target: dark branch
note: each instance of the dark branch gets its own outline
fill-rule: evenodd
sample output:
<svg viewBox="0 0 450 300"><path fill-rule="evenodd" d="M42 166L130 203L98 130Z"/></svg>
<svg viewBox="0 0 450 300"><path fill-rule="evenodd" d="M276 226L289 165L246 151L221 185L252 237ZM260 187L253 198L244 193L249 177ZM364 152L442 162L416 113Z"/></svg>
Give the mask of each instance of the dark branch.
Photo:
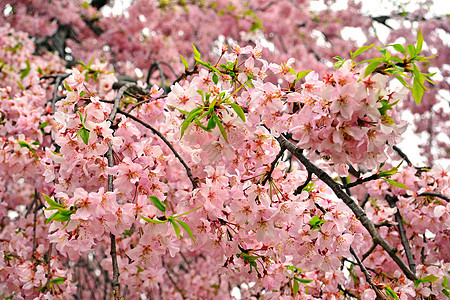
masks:
<svg viewBox="0 0 450 300"><path fill-rule="evenodd" d="M370 274L357 255L354 250L352 246L350 246L350 251L356 260L358 265L363 273L367 281L371 287L375 292L378 298L379 297L381 299L386 299L385 295L383 295L376 285L373 283L372 278Z"/></svg>
<svg viewBox="0 0 450 300"><path fill-rule="evenodd" d="M355 181L347 184L346 186L349 188L359 185L366 182L379 179L377 174L374 174L370 176L362 179L360 178L359 178Z"/></svg>
<svg viewBox="0 0 450 300"><path fill-rule="evenodd" d="M424 192L422 193L417 195L418 197L422 196L437 197L442 199L448 202L450 202L450 199L446 196L442 194L431 192Z"/></svg>
<svg viewBox="0 0 450 300"><path fill-rule="evenodd" d="M309 183L312 179L312 173L308 171L308 173L307 178L303 184L296 188L295 192L294 190L294 195L296 195L300 194L303 190Z"/></svg>
<svg viewBox="0 0 450 300"><path fill-rule="evenodd" d="M389 195L386 195L385 198L389 204L390 208L397 208L397 210L395 214L395 218L400 236L402 245L403 245L409 266L412 272L415 273L416 271L416 265L413 258L410 246L409 245L408 240L406 235L406 231L403 224L403 219L397 206L396 203L399 199L397 197L393 197Z"/></svg>
<svg viewBox="0 0 450 300"><path fill-rule="evenodd" d="M279 152L273 161L272 161L270 170L268 172L263 180L261 184L264 186L267 182L269 180L270 180L272 174L278 161L283 155L286 149L285 148L281 148Z"/></svg>
<svg viewBox="0 0 450 300"><path fill-rule="evenodd" d="M406 276L409 279L414 281L418 278L396 254L397 250L388 243L379 233L372 222L368 218L363 209L342 189L341 185L334 181L330 176L307 159L302 153L301 149L296 146L287 140L284 136L280 135L277 139L281 147L285 147L289 151L305 166L308 171L313 173L330 187L336 195L339 198L350 208L372 237L374 243L380 244L396 263Z"/></svg>
<svg viewBox="0 0 450 300"><path fill-rule="evenodd" d="M197 180L193 175L191 172L191 170L183 159L174 148L172 144L157 130L147 123L132 115L126 112L119 109L118 108L118 112L135 121L139 123L145 127L149 129L160 138L161 138L174 154L184 167L189 178L193 186L193 189L196 189L198 187Z"/></svg>

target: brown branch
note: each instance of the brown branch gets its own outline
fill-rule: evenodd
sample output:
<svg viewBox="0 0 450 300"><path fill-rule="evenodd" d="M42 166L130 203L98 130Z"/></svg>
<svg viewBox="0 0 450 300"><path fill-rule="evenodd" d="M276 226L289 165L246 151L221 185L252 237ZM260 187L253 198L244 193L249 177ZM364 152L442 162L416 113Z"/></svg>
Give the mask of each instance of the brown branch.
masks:
<svg viewBox="0 0 450 300"><path fill-rule="evenodd" d="M111 248L110 253L112 260L113 274L113 278L111 283L112 287L114 300L118 300L121 299L120 292L120 287L119 278L120 274L118 266L117 258L116 243L116 237L110 232ZM116 116L117 112L119 108L121 98L128 88L135 85L135 83L127 82L120 88L114 100L114 104L110 114L108 118L112 125ZM107 153L108 167L113 167L114 165L113 151L112 146L110 141L108 141L108 149ZM114 179L113 175L109 174L108 177L108 192L114 192Z"/></svg>
<svg viewBox="0 0 450 300"><path fill-rule="evenodd" d="M400 236L402 245L403 245L409 266L412 272L415 273L416 271L416 265L413 258L410 246L409 245L408 240L406 235L406 231L403 224L403 219L397 206L396 203L399 199L397 197L393 197L389 195L386 195L385 198L389 204L390 208L396 208L397 210L395 214L395 218Z"/></svg>
<svg viewBox="0 0 450 300"><path fill-rule="evenodd" d="M381 292L375 284L373 283L372 278L370 274L357 255L354 250L352 246L350 246L350 251L356 260L358 265L363 273L367 281L371 287L375 292L378 298L379 297L381 299L387 299L385 295L381 293Z"/></svg>
<svg viewBox="0 0 450 300"><path fill-rule="evenodd" d="M408 157L400 148L395 145L393 146L393 150L394 150L399 154L401 158L405 160L408 164L410 166L412 166L412 163Z"/></svg>
<svg viewBox="0 0 450 300"><path fill-rule="evenodd" d="M191 170L183 159L174 148L172 144L164 137L164 135L147 123L136 117L126 112L119 109L118 108L118 113L122 114L131 119L139 123L145 127L149 129L160 138L161 138L166 145L167 145L177 158L184 167L189 178L193 186L193 189L196 189L198 186L197 179L192 175Z"/></svg>
<svg viewBox="0 0 450 300"><path fill-rule="evenodd" d="M378 244L374 243L373 243L371 247L367 252L362 255L362 261L363 261L374 251Z"/></svg>
<svg viewBox="0 0 450 300"><path fill-rule="evenodd" d="M378 175L376 174L374 174L370 176L365 178L359 178L355 181L347 184L347 187L350 188L361 184L366 182L379 179Z"/></svg>
<svg viewBox="0 0 450 300"><path fill-rule="evenodd" d="M278 161L283 155L286 149L285 148L281 148L279 152L273 161L272 161L270 170L268 172L262 182L261 185L264 186L271 177L272 174Z"/></svg>
<svg viewBox="0 0 450 300"><path fill-rule="evenodd" d="M423 196L437 197L442 199L448 202L450 202L450 199L446 196L442 194L431 192L424 192L422 193L417 195L418 197Z"/></svg>
<svg viewBox="0 0 450 300"><path fill-rule="evenodd" d="M339 198L348 206L366 229L372 237L373 241L383 247L383 248L396 263L406 276L409 279L414 281L418 278L396 254L397 250L388 243L379 233L372 222L371 222L362 208L343 190L341 185L335 181L326 173L306 158L302 153L301 149L290 142L281 134L277 139L281 147L285 147L289 151L305 166L308 171L313 173L330 187L336 195Z"/></svg>
<svg viewBox="0 0 450 300"><path fill-rule="evenodd" d="M311 182L312 178L312 173L308 171L308 173L307 178L303 184L297 187L293 194L296 195L302 194L301 193L306 186Z"/></svg>

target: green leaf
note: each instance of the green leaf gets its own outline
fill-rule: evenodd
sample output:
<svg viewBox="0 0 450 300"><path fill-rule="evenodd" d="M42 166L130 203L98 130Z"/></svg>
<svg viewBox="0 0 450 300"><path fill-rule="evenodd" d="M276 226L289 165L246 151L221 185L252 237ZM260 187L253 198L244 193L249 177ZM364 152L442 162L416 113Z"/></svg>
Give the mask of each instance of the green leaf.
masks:
<svg viewBox="0 0 450 300"><path fill-rule="evenodd" d="M215 121L218 126L221 133L226 142L228 143L227 134L220 120L215 113L214 115L213 113L212 117L215 118Z"/></svg>
<svg viewBox="0 0 450 300"><path fill-rule="evenodd" d="M169 221L167 220L157 220L151 219L147 217L140 215L141 218L145 221L150 223L159 224L167 223Z"/></svg>
<svg viewBox="0 0 450 300"><path fill-rule="evenodd" d="M183 137L184 133L184 132L195 117L199 115L204 108L205 107L198 107L194 109L193 109L182 123L181 126L181 137Z"/></svg>
<svg viewBox="0 0 450 300"><path fill-rule="evenodd" d="M85 144L88 145L89 136L90 134L88 130L84 127L81 127L79 131L79 135Z"/></svg>
<svg viewBox="0 0 450 300"><path fill-rule="evenodd" d="M419 105L422 99L424 92L423 84L424 80L423 81L421 84L420 80L422 79L415 77L413 81L412 94L415 101L417 105Z"/></svg>
<svg viewBox="0 0 450 300"><path fill-rule="evenodd" d="M405 53L405 49L404 49L403 45L399 44L395 44L394 43L393 48L397 51L404 54Z"/></svg>
<svg viewBox="0 0 450 300"><path fill-rule="evenodd" d="M389 298L393 298L394 299L399 300L399 298L396 292L392 290L389 284L387 284L387 285L384 290L385 290L387 295L388 295Z"/></svg>
<svg viewBox="0 0 450 300"><path fill-rule="evenodd" d="M189 66L187 60L180 54L181 59L183 66L184 64L185 70L189 70Z"/></svg>
<svg viewBox="0 0 450 300"><path fill-rule="evenodd" d="M203 128L207 131L210 132L211 130L211 129L215 128L216 124L215 119L216 118L210 117L208 121L207 127Z"/></svg>
<svg viewBox="0 0 450 300"><path fill-rule="evenodd" d="M297 76L296 81L297 81L309 74L312 70L307 70L303 71L299 71L297 74Z"/></svg>
<svg viewBox="0 0 450 300"><path fill-rule="evenodd" d="M438 277L434 275L428 275L422 278L422 282L433 282L437 281L440 277Z"/></svg>
<svg viewBox="0 0 450 300"><path fill-rule="evenodd" d="M402 84L402 85L411 90L413 88L399 75L394 75Z"/></svg>
<svg viewBox="0 0 450 300"><path fill-rule="evenodd" d="M178 239L180 239L180 228L179 226L172 217L169 217L168 219L173 226L175 232Z"/></svg>
<svg viewBox="0 0 450 300"><path fill-rule="evenodd" d="M387 171L383 171L379 173L378 174L378 178L385 177L387 177L395 174L398 173L398 168L395 167L391 168L391 169Z"/></svg>
<svg viewBox="0 0 450 300"><path fill-rule="evenodd" d="M212 78L212 80L217 86L219 79L216 73L213 73Z"/></svg>
<svg viewBox="0 0 450 300"><path fill-rule="evenodd" d="M299 291L299 284L297 280L294 280L293 283L293 291L294 297Z"/></svg>
<svg viewBox="0 0 450 300"><path fill-rule="evenodd" d="M314 279L310 279L302 278L294 277L295 280L300 282L301 283L305 284L305 285L309 283L314 281Z"/></svg>
<svg viewBox="0 0 450 300"><path fill-rule="evenodd" d="M69 85L68 86L66 79L64 82L64 86L67 91L72 92L73 92L73 91Z"/></svg>
<svg viewBox="0 0 450 300"><path fill-rule="evenodd" d="M413 57L416 55L416 50L414 45L407 45L407 51L410 56Z"/></svg>
<svg viewBox="0 0 450 300"><path fill-rule="evenodd" d="M196 58L200 59L201 55L200 53L194 45L193 43L192 45L194 53L194 58L198 59Z"/></svg>
<svg viewBox="0 0 450 300"><path fill-rule="evenodd" d="M237 104L233 103L230 103L230 105L237 114L242 120L243 121L245 122L246 120L244 112L241 107Z"/></svg>
<svg viewBox="0 0 450 300"><path fill-rule="evenodd" d="M416 54L419 54L421 52L423 44L423 36L421 32L421 28L420 27L418 33L417 37L416 50Z"/></svg>
<svg viewBox="0 0 450 300"><path fill-rule="evenodd" d="M56 278L50 281L53 282L51 283L58 285L63 283L67 280L66 279L62 277L57 277L59 278Z"/></svg>
<svg viewBox="0 0 450 300"><path fill-rule="evenodd" d="M450 297L450 292L445 289L442 289L442 293L448 297L449 299Z"/></svg>
<svg viewBox="0 0 450 300"><path fill-rule="evenodd" d="M149 196L149 198L153 203L160 211L164 212L166 211L166 207L165 206L157 197L153 196Z"/></svg>
<svg viewBox="0 0 450 300"><path fill-rule="evenodd" d="M193 234L191 230L187 224L180 220L176 219L174 220L179 223L184 230L188 233L194 243L195 244L196 244L194 238Z"/></svg>
<svg viewBox="0 0 450 300"><path fill-rule="evenodd" d="M406 185L405 185L401 183L395 181L387 178L383 178L384 180L388 182L394 186L404 189L410 190L409 189Z"/></svg>
<svg viewBox="0 0 450 300"><path fill-rule="evenodd" d="M350 52L352 61L356 56L357 56L366 51L370 49L374 46L374 44L370 44L372 45L366 46L361 47L354 52L355 53Z"/></svg>
<svg viewBox="0 0 450 300"><path fill-rule="evenodd" d="M319 216L314 216L314 217L310 219L309 224L311 226L312 230L316 229L322 224L326 222L326 221L322 219L321 220Z"/></svg>
<svg viewBox="0 0 450 300"><path fill-rule="evenodd" d="M294 271L292 272L297 271L301 273L302 273L306 272L301 269L295 266L291 265L287 265L286 268L289 270Z"/></svg>
<svg viewBox="0 0 450 300"><path fill-rule="evenodd" d="M200 206L196 208L187 212L177 215L171 216L174 218L178 218L182 216L186 215L197 210L198 210L204 206Z"/></svg>
<svg viewBox="0 0 450 300"><path fill-rule="evenodd" d="M25 69L21 71L21 75L20 76L21 80L22 80L29 74L31 69L30 64L28 60L26 60L26 67Z"/></svg>
<svg viewBox="0 0 450 300"><path fill-rule="evenodd" d="M342 66L345 62L345 59L342 58L338 56L336 56L332 58L337 60L334 65L335 69L337 70L342 67ZM350 52L351 54L352 56L352 52Z"/></svg>
<svg viewBox="0 0 450 300"><path fill-rule="evenodd" d="M373 61L375 62L372 62L366 67L363 78L367 77L370 74L382 63L378 61Z"/></svg>
<svg viewBox="0 0 450 300"><path fill-rule="evenodd" d="M64 207L60 204L56 202L49 197L45 194L42 193L43 196L46 201L50 206L51 207L47 208L47 210L52 210L50 209L49 208L54 207L53 209L62 208Z"/></svg>

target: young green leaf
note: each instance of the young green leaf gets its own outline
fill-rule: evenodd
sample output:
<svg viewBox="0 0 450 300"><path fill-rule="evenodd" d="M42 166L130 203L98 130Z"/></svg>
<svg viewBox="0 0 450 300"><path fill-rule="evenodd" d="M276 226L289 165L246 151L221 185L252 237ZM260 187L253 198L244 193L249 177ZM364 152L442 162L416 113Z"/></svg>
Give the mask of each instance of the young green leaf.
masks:
<svg viewBox="0 0 450 300"><path fill-rule="evenodd" d="M201 55L200 53L194 45L193 43L192 45L194 53L194 57L200 59Z"/></svg>
<svg viewBox="0 0 450 300"><path fill-rule="evenodd" d="M233 109L244 122L246 121L244 112L240 106L234 103L230 103L230 105Z"/></svg>
<svg viewBox="0 0 450 300"><path fill-rule="evenodd" d="M370 44L372 45L366 46L361 47L354 52L355 53L350 52L352 61L356 56L357 56L366 51L370 49L374 46L374 44Z"/></svg>
<svg viewBox="0 0 450 300"><path fill-rule="evenodd" d="M205 107L198 107L194 109L193 109L182 123L181 126L181 137L183 137L184 133L184 132L192 121L194 120L194 118L198 116L204 108Z"/></svg>
<svg viewBox="0 0 450 300"><path fill-rule="evenodd" d="M189 66L187 60L180 54L181 59L183 66L184 64L185 70L189 70Z"/></svg>
<svg viewBox="0 0 450 300"><path fill-rule="evenodd" d="M423 83L424 81L421 83L421 78L419 78L415 77L413 81L412 94L415 101L417 105L420 104L424 93Z"/></svg>
<svg viewBox="0 0 450 300"><path fill-rule="evenodd" d="M407 45L407 51L410 56L413 57L416 55L416 50L414 45Z"/></svg>
<svg viewBox="0 0 450 300"><path fill-rule="evenodd" d="M215 118L215 121L218 126L221 133L226 142L228 143L227 134L220 120L215 113L214 115L213 113L212 117Z"/></svg>
<svg viewBox="0 0 450 300"><path fill-rule="evenodd" d="M374 61L370 63L366 68L364 74L364 78L366 77L374 71L381 63L380 61Z"/></svg>
<svg viewBox="0 0 450 300"><path fill-rule="evenodd" d="M310 219L309 224L310 225L312 230L316 229L322 224L326 222L326 221L317 216L314 216L314 217Z"/></svg>
<svg viewBox="0 0 450 300"><path fill-rule="evenodd" d="M79 131L79 135L85 144L88 145L88 142L90 133L85 127L81 127Z"/></svg>
<svg viewBox="0 0 450 300"><path fill-rule="evenodd" d="M172 217L169 217L168 219L173 226L175 232L178 239L180 239L180 228L179 226Z"/></svg>
<svg viewBox="0 0 450 300"><path fill-rule="evenodd" d="M67 280L66 279L62 277L57 277L59 278L56 278L50 281L53 282L51 283L58 285L63 283Z"/></svg>
<svg viewBox="0 0 450 300"><path fill-rule="evenodd" d="M388 182L394 186L404 189L408 189L409 191L409 188L405 185L401 183L395 181L387 178L383 178L384 180Z"/></svg>
<svg viewBox="0 0 450 300"><path fill-rule="evenodd" d="M157 220L151 219L147 217L140 215L141 218L145 221L150 223L159 224L167 223L169 221L167 220Z"/></svg>
<svg viewBox="0 0 450 300"><path fill-rule="evenodd" d="M212 77L212 81L215 82L213 83L217 85L219 80L219 79L216 73L213 73Z"/></svg>
<svg viewBox="0 0 450 300"><path fill-rule="evenodd" d="M309 279L303 278L294 277L295 280L300 282L301 283L305 284L305 285L309 283L314 281L313 279Z"/></svg>
<svg viewBox="0 0 450 300"><path fill-rule="evenodd" d="M157 197L153 196L149 196L149 198L152 202L160 211L164 212L166 211L166 207L165 206Z"/></svg>
<svg viewBox="0 0 450 300"><path fill-rule="evenodd" d="M416 50L416 54L419 54L421 52L423 44L423 36L421 32L421 28L420 27L418 33L417 37Z"/></svg>
<svg viewBox="0 0 450 300"><path fill-rule="evenodd" d="M293 283L293 294L294 296L298 294L297 293L299 292L299 284L297 280L294 280Z"/></svg>
<svg viewBox="0 0 450 300"><path fill-rule="evenodd" d="M403 45L399 44L396 44L392 45L395 50L399 52L404 54L405 53L405 49L404 49Z"/></svg>
<svg viewBox="0 0 450 300"><path fill-rule="evenodd" d="M73 91L69 85L68 86L67 81L64 81L64 86L67 91L72 92L73 92Z"/></svg>
<svg viewBox="0 0 450 300"><path fill-rule="evenodd" d="M187 224L180 220L176 219L174 220L179 223L184 230L188 233L194 243L195 244L196 244L194 238L193 234L191 230Z"/></svg>
<svg viewBox="0 0 450 300"><path fill-rule="evenodd" d="M30 73L31 69L30 65L29 60L26 60L26 67L25 69L21 71L21 75L20 76L21 80L22 80Z"/></svg>
<svg viewBox="0 0 450 300"><path fill-rule="evenodd" d="M56 208L60 208L64 207L60 204L56 202L49 197L45 194L42 193L43 196L46 201L46 202L51 206L45 210L52 210L50 209L49 208L58 209Z"/></svg>

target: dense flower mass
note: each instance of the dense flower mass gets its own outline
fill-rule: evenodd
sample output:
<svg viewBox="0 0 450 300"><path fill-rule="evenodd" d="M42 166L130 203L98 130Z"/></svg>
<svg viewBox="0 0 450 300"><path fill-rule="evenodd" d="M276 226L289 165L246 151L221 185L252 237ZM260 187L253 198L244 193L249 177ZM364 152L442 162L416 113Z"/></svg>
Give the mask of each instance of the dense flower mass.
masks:
<svg viewBox="0 0 450 300"><path fill-rule="evenodd" d="M375 57L372 46L358 48L345 62L340 56L333 70L320 60L332 57L331 49L298 42L305 28L312 28L315 18L294 8L290 1L271 2L265 1L184 2L135 0L123 16L106 16L97 8L105 6L94 0L90 3L29 1L1 6L6 24L0 27L0 296L6 299L150 299L443 299L449 296L450 170L442 166L418 167L396 146L407 126L399 108L411 107L410 90L416 102L427 101L426 82L430 76L420 63L431 58L420 55L424 37L419 30L415 44L378 47L382 57ZM334 22L316 27L337 50L347 48L338 37ZM337 11L317 12L317 17L331 20L333 16L367 29L357 18L347 19ZM220 31L228 38L224 44L211 27L200 24L209 21L220 24ZM179 16L197 17L201 23L185 27ZM285 26L295 26L296 33L288 38ZM300 16L309 21L304 24L290 24ZM194 45L184 45L196 36L203 37ZM182 53L181 64L172 62L176 53ZM68 15L63 21L58 14L64 6ZM138 72L150 67L146 81ZM61 57L46 51L44 47L58 51ZM74 57L90 61L74 64ZM276 14L280 21L274 21L268 14ZM358 64L359 55L368 61ZM154 63L145 66L149 56ZM320 58L307 64L314 55ZM402 88L392 80L399 79Z"/></svg>

